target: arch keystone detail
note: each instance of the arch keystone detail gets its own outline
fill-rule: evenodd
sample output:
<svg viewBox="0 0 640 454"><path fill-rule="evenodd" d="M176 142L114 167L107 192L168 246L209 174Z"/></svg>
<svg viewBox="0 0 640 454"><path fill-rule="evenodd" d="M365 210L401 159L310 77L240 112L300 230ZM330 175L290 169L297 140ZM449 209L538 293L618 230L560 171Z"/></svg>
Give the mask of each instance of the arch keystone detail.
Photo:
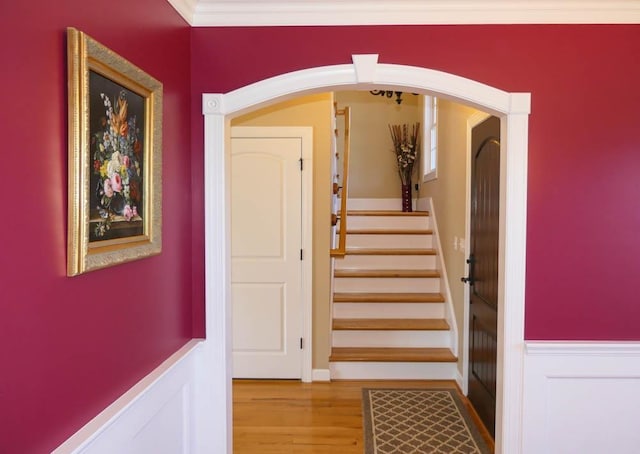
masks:
<svg viewBox="0 0 640 454"><path fill-rule="evenodd" d="M355 68L357 83L368 83L375 82L375 78L378 61L378 54L352 54L352 60Z"/></svg>

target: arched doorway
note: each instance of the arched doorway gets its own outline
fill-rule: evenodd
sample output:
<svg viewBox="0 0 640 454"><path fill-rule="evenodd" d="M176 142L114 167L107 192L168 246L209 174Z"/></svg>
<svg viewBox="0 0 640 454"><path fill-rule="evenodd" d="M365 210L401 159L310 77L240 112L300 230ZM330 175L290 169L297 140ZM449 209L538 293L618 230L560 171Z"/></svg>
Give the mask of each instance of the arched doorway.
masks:
<svg viewBox="0 0 640 454"><path fill-rule="evenodd" d="M225 94L204 94L205 138L206 329L207 339L203 346L198 395L198 434L201 449L207 452L231 453L231 368L229 198L229 133L231 117L267 104L304 94L343 89L390 89L425 94L434 94L476 107L501 118L501 151L500 188L499 290L500 310L498 317L498 366L496 415L496 452L520 452L522 399L521 391L524 338L524 296L525 278L528 122L531 95L524 93L510 93L458 76L424 68L377 63L377 55L353 55L353 64L318 67L277 76ZM310 351L305 360L311 362ZM310 318L304 324L310 327Z"/></svg>

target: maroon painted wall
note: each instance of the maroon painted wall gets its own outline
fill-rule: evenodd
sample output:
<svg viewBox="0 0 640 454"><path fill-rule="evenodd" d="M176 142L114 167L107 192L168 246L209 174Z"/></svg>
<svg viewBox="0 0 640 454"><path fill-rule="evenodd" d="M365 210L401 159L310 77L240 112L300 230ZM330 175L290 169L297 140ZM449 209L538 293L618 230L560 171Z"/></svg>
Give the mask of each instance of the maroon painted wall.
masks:
<svg viewBox="0 0 640 454"><path fill-rule="evenodd" d="M529 139L528 225L526 299L526 339L620 340L640 339L640 307L635 286L640 269L640 148L638 107L640 103L640 26L616 26L445 26L367 27L196 28L192 30L193 169L202 169L202 139L201 92L227 92L275 75L311 67L349 63L353 53L378 53L380 62L427 67L473 79L510 92L532 93ZM203 182L200 172L193 172L194 199L201 203ZM202 212L194 212L194 222L202 224Z"/></svg>
<svg viewBox="0 0 640 454"><path fill-rule="evenodd" d="M3 213L0 232L0 453L49 453L192 337L192 318L190 158L190 29L166 0L113 0L106 2L79 0L39 1L29 2L3 2L0 8L0 55L2 63L0 110L0 200ZM66 277L67 153L66 26L77 27L131 61L164 83L163 248L162 255L71 278Z"/></svg>

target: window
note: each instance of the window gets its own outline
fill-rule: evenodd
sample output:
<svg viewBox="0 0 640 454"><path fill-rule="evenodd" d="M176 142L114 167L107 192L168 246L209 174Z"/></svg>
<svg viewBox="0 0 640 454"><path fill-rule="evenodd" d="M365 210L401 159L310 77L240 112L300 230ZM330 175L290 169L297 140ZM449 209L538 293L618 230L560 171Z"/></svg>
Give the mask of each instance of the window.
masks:
<svg viewBox="0 0 640 454"><path fill-rule="evenodd" d="M422 146L422 181L424 182L437 179L437 166L438 122L438 105L437 98L433 96L424 96L424 122Z"/></svg>

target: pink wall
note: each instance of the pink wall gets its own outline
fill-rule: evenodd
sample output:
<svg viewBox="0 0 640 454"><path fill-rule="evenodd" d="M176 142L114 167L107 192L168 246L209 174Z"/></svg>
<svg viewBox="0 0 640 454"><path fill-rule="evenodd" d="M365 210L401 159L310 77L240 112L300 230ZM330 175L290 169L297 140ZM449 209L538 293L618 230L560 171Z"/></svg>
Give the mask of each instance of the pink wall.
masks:
<svg viewBox="0 0 640 454"><path fill-rule="evenodd" d="M189 28L165 0L113 0L106 2L75 0L4 2L0 8L0 55L2 62L0 141L0 199L4 213L0 231L0 453L36 453L50 452L192 337L192 318L190 156ZM67 195L66 48L65 27L76 26L130 60L164 83L164 98L163 229L164 239L162 255L72 278L65 277Z"/></svg>
<svg viewBox="0 0 640 454"><path fill-rule="evenodd" d="M379 53L381 62L412 65L441 70L479 81L507 91L532 93L529 145L529 178L526 309L526 335L527 339L640 340L640 307L635 286L640 269L640 140L638 136L638 107L640 103L640 25L628 26L442 26L374 27L195 28L192 32L193 168L202 169L202 123L200 96L203 92L224 92L285 72L324 65L349 63L353 53ZM194 200L201 200L203 183L200 171L193 174ZM193 212L196 225L202 224L202 212Z"/></svg>

